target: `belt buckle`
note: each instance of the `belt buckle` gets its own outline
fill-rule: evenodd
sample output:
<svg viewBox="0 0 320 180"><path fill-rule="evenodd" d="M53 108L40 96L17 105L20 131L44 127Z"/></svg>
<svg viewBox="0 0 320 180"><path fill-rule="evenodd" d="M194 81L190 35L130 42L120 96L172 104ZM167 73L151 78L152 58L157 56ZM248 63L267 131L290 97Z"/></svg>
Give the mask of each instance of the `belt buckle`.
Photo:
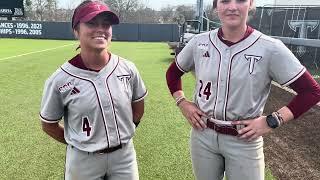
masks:
<svg viewBox="0 0 320 180"><path fill-rule="evenodd" d="M231 135L235 136L238 135L238 131L237 127L227 125L223 124L217 124L215 123L214 129L215 131L219 132L221 129L221 131L225 131L224 132L220 132L220 133L224 134ZM217 129L220 128L218 131L215 129Z"/></svg>

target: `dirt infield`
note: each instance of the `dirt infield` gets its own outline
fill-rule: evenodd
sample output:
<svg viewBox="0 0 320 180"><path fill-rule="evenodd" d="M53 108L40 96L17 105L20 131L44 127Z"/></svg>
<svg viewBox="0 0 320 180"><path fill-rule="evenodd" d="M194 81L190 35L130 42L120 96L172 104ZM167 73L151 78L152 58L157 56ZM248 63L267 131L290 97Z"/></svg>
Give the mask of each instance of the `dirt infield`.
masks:
<svg viewBox="0 0 320 180"><path fill-rule="evenodd" d="M320 180L320 106L316 106L296 120L292 121L280 128L275 130L264 137L265 145L264 154L265 152L266 166L271 169L272 173L279 180ZM291 99L293 95L277 87L273 86L271 90L271 95L268 100L267 104L265 108L265 113L268 114L275 110L276 110L287 104Z"/></svg>

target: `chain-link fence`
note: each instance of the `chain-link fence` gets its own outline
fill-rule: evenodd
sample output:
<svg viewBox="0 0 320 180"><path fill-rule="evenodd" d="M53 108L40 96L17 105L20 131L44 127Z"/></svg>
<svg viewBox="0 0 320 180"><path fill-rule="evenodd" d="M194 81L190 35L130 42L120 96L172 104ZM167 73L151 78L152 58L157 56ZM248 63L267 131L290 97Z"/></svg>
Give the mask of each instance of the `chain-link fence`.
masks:
<svg viewBox="0 0 320 180"><path fill-rule="evenodd" d="M289 48L310 71L320 74L320 25L319 27L320 19L320 6L267 6L265 7L258 7L255 14L249 23L256 29L268 35L279 37L285 37L287 38L282 38ZM307 40L312 39L314 40Z"/></svg>

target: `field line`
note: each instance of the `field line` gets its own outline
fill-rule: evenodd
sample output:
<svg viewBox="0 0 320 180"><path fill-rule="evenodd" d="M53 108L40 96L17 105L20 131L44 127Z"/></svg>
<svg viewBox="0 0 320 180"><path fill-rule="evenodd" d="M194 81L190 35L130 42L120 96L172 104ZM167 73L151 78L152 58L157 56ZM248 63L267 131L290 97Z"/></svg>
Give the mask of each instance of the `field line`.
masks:
<svg viewBox="0 0 320 180"><path fill-rule="evenodd" d="M42 50L31 52L18 55L8 57L2 58L0 60L1 61L10 59L18 57L26 56L27 55L39 53L47 51L49 51L65 47L70 46L75 44L77 43L71 43L73 44L68 44L52 48L50 48Z"/></svg>

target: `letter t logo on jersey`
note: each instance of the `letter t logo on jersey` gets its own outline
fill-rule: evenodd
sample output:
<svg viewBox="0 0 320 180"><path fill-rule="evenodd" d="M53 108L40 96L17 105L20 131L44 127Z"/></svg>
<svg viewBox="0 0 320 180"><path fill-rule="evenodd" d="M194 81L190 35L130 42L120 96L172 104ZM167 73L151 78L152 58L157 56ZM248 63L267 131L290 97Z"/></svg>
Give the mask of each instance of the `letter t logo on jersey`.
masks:
<svg viewBox="0 0 320 180"><path fill-rule="evenodd" d="M116 77L118 77L118 78L123 84L125 90L128 91L129 80L131 79L131 75L120 75Z"/></svg>
<svg viewBox="0 0 320 180"><path fill-rule="evenodd" d="M249 55L246 54L244 55L247 60L248 62L249 60L249 72L251 75L254 69L255 63L259 61L259 59L260 61L262 57L261 56Z"/></svg>

